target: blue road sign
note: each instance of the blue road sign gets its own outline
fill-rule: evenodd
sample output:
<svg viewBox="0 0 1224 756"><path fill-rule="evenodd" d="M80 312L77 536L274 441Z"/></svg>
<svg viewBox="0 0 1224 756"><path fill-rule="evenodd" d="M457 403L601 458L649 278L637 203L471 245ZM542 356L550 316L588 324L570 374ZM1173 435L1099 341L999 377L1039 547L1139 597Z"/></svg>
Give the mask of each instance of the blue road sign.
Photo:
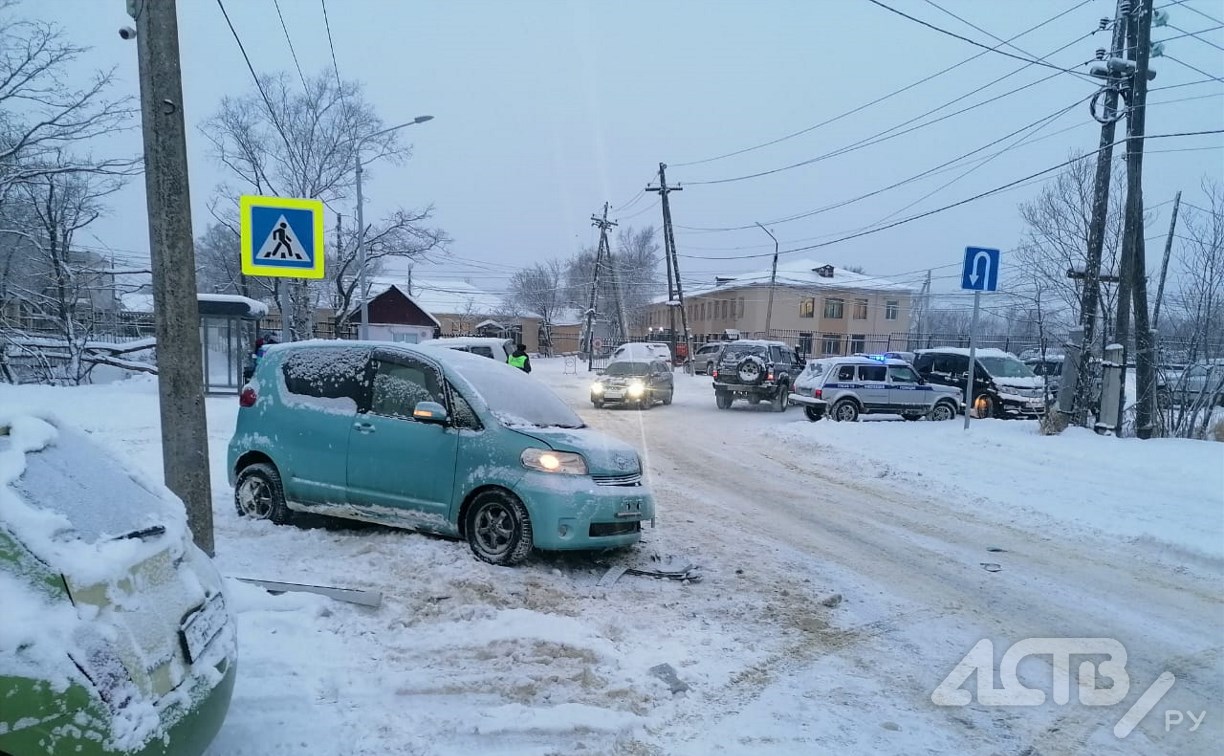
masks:
<svg viewBox="0 0 1224 756"><path fill-rule="evenodd" d="M319 279L324 277L323 206L320 200L251 196L241 196L240 202L241 269L244 275Z"/></svg>
<svg viewBox="0 0 1224 756"><path fill-rule="evenodd" d="M965 251L961 288L968 290L993 292L997 290L1000 261L1000 251L996 249L973 247L967 247Z"/></svg>

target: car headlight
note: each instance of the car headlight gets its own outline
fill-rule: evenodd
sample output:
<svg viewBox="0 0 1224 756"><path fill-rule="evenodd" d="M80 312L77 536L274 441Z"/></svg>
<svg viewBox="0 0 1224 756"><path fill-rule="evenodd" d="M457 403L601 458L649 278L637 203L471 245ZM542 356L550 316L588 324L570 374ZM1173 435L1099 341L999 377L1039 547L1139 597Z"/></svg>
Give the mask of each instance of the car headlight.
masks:
<svg viewBox="0 0 1224 756"><path fill-rule="evenodd" d="M522 451L521 458L522 465L529 469L544 472L577 475L585 475L589 472L584 458L580 454L542 449L530 448Z"/></svg>
<svg viewBox="0 0 1224 756"><path fill-rule="evenodd" d="M602 394L604 391L604 387L603 383L597 381L592 384L591 389L592 394Z"/></svg>
<svg viewBox="0 0 1224 756"><path fill-rule="evenodd" d="M627 393L632 397L640 397L642 394L645 388L643 383L639 381L634 381L628 386Z"/></svg>

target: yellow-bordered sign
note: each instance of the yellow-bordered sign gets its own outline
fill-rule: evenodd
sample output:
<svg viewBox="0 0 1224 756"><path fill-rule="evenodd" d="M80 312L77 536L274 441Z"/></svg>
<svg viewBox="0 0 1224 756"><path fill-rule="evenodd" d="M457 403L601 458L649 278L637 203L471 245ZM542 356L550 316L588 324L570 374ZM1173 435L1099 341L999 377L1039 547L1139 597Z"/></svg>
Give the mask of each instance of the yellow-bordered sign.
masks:
<svg viewBox="0 0 1224 756"><path fill-rule="evenodd" d="M324 278L324 228L323 205L321 200L244 195L240 199L241 268L243 275L255 276L319 279Z"/></svg>

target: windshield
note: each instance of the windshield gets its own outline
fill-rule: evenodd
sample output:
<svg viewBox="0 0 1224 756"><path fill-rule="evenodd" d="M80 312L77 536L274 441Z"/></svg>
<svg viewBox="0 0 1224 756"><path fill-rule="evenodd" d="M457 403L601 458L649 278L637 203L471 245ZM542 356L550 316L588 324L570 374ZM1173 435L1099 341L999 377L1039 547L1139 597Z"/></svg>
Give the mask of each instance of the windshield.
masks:
<svg viewBox="0 0 1224 756"><path fill-rule="evenodd" d="M464 378L483 399L493 414L503 425L517 426L580 428L585 426L582 420L552 391L523 371L500 362L457 351L446 363Z"/></svg>
<svg viewBox="0 0 1224 756"><path fill-rule="evenodd" d="M1035 377L1034 372L1026 365L1013 357L979 357L978 361L992 378L1030 378Z"/></svg>
<svg viewBox="0 0 1224 756"><path fill-rule="evenodd" d="M648 363L636 362L613 362L608 365L605 371L605 375L612 376L647 376L650 371Z"/></svg>

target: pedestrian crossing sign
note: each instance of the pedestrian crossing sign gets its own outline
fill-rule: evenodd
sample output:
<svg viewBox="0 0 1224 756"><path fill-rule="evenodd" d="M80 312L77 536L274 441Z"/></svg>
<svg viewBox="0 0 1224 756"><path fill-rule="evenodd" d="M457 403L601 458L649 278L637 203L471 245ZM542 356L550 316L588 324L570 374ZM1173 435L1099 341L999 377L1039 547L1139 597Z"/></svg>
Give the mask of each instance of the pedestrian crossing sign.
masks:
<svg viewBox="0 0 1224 756"><path fill-rule="evenodd" d="M324 277L324 230L323 203L318 200L244 195L240 199L241 269L244 275L254 276L320 279Z"/></svg>

